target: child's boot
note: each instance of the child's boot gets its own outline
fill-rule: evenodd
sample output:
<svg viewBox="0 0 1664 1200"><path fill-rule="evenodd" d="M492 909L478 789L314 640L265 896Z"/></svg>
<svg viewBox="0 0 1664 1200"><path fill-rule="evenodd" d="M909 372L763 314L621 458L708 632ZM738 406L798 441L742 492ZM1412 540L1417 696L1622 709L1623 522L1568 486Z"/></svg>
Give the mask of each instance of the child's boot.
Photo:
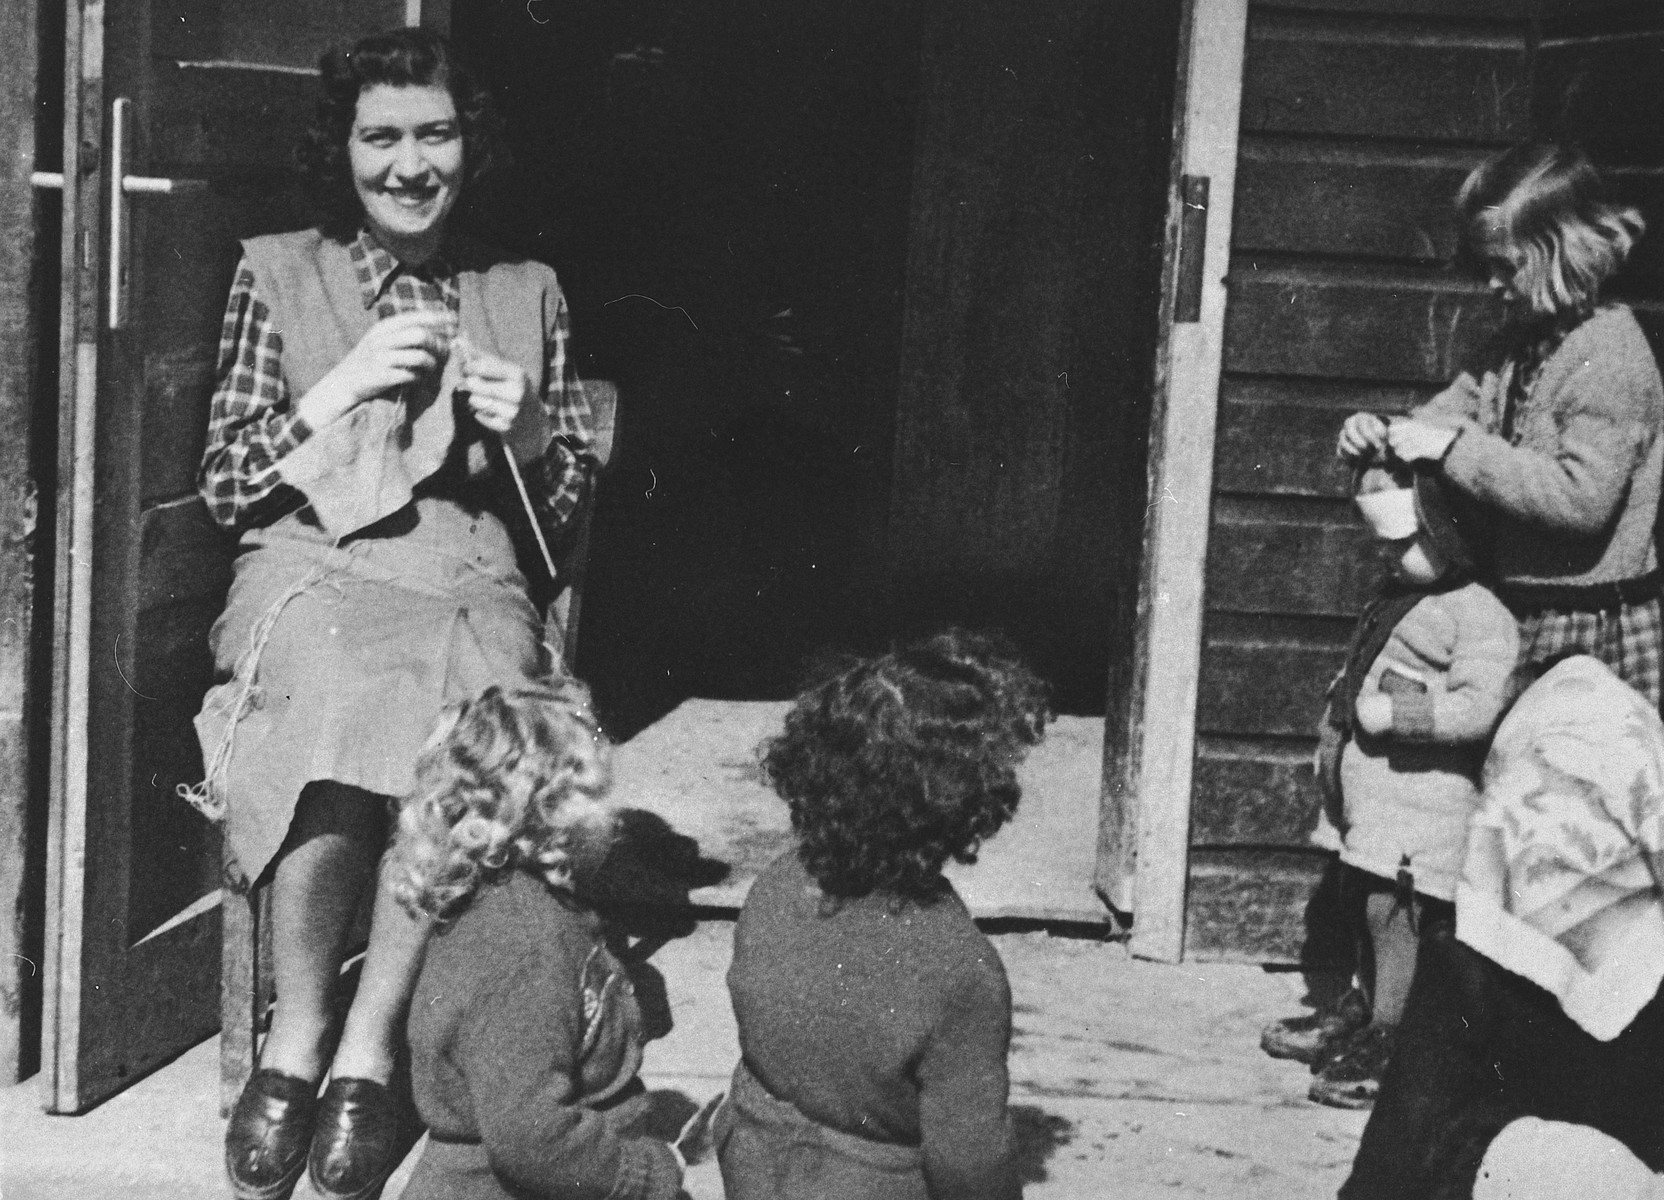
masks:
<svg viewBox="0 0 1664 1200"><path fill-rule="evenodd" d="M1370 1023L1370 1007L1361 990L1353 988L1325 1006L1308 1015L1283 1019L1267 1025L1262 1032L1261 1047L1271 1057L1292 1060L1314 1065L1328 1059L1337 1047Z"/></svg>
<svg viewBox="0 0 1664 1200"><path fill-rule="evenodd" d="M1310 1100L1333 1107L1352 1109L1366 1109L1372 1107L1380 1088L1380 1082L1391 1053L1395 1028L1385 1026L1371 1025L1356 1033L1319 1069L1308 1093Z"/></svg>

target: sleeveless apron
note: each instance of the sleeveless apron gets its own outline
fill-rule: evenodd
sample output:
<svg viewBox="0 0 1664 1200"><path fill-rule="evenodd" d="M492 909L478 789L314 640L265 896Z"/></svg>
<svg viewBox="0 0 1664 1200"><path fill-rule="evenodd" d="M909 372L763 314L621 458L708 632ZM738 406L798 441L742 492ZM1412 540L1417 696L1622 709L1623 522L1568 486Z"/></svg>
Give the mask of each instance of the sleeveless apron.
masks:
<svg viewBox="0 0 1664 1200"><path fill-rule="evenodd" d="M471 491L463 481L418 483L410 500L388 516L342 538L325 529L311 504L243 534L225 610L209 634L218 679L196 720L207 778L189 799L212 818L223 819L234 860L227 882L242 887L260 879L287 835L301 790L312 781L335 781L388 797L402 797L414 787L413 763L444 707L494 684L511 687L552 667L507 528L495 514L460 498ZM249 258L309 268L321 244L319 275L337 292L358 287L341 246L337 256L311 232L248 242ZM515 288L484 289L460 270L463 300L462 325L474 340L524 364L537 381L543 370L523 361L532 351L490 336L495 316L480 311L479 299L508 300ZM292 323L285 341L285 374L296 397L313 383L290 376L289 350L315 321L341 325L315 305L284 304L280 279L274 320L286 314ZM537 322L539 297L526 298Z"/></svg>

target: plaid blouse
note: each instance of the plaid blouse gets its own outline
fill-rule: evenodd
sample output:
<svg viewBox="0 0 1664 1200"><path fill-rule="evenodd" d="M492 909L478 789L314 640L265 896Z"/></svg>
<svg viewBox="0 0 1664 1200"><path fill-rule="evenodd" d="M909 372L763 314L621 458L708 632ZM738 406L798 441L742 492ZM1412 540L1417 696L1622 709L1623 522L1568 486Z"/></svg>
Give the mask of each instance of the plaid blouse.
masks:
<svg viewBox="0 0 1664 1200"><path fill-rule="evenodd" d="M207 439L197 485L216 523L237 531L264 524L306 503L299 490L281 480L279 462L313 433L312 426L295 412L281 369L282 337L256 292L253 272L245 258L235 275L223 323ZM552 536L566 524L581 500L593 460L590 410L568 360L568 310L562 297L547 350L543 405L554 433L547 453L521 468L541 526ZM455 321L460 309L460 291L454 268L441 255L416 268L404 265L362 230L349 247L365 309L374 307L379 320L407 311L443 310Z"/></svg>

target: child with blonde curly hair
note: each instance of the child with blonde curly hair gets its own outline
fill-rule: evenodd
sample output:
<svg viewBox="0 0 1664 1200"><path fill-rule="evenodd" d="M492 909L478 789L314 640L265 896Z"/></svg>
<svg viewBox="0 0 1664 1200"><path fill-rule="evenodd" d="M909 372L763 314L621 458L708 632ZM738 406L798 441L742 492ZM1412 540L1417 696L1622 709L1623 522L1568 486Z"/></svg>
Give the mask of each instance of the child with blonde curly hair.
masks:
<svg viewBox="0 0 1664 1200"><path fill-rule="evenodd" d="M431 1137L404 1195L407 1200L492 1200L604 1196L625 1200L670 1200L678 1194L684 1163L669 1145L634 1131L646 1108L641 1080L641 1016L625 970L606 947L601 917L578 897L584 881L600 870L613 836L614 813L603 801L610 784L608 750L582 683L563 679L509 690L493 687L449 711L417 762L417 788L402 808L392 858L395 894L406 907L437 922L415 990L409 1025L414 1095Z"/></svg>

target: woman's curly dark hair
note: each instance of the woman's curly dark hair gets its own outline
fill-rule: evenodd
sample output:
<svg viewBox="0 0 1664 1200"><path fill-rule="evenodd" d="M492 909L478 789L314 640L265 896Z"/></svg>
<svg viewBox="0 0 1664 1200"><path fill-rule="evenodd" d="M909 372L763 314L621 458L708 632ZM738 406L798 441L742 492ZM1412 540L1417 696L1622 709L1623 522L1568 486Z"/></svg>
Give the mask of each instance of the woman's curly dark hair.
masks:
<svg viewBox="0 0 1664 1200"><path fill-rule="evenodd" d="M367 36L345 49L338 47L327 52L320 61L321 89L312 123L295 152L301 190L314 219L330 236L346 241L355 235L364 217L353 183L348 154L348 144L361 91L372 86L444 86L455 103L462 132L465 161L463 192L506 156L502 123L490 95L440 35L422 28L400 28Z"/></svg>
<svg viewBox="0 0 1664 1200"><path fill-rule="evenodd" d="M783 733L765 744L762 762L768 781L789 806L801 861L828 897L853 898L877 892L929 903L944 893L942 870L947 861L974 862L980 845L1013 817L1020 795L1015 769L1028 748L1040 740L1049 717L1045 685L1002 644L973 632L950 630L855 666L802 694L786 717Z"/></svg>

